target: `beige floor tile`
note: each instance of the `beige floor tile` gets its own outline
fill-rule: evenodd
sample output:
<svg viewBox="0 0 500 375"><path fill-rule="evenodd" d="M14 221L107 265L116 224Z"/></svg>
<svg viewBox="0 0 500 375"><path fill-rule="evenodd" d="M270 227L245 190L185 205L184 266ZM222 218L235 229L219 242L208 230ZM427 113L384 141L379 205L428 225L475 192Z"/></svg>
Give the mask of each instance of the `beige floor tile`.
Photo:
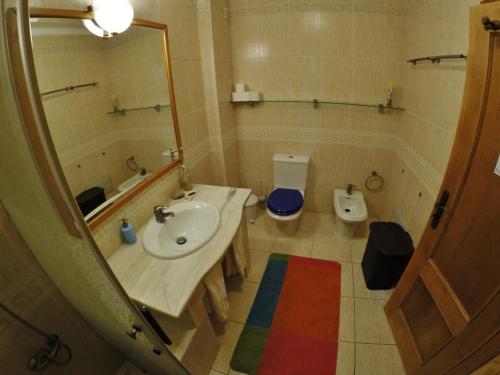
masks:
<svg viewBox="0 0 500 375"><path fill-rule="evenodd" d="M216 331L218 335L221 345L218 353L213 365L212 364L213 369L222 373L227 374L229 370L229 365L233 352L243 328L243 324L238 323L230 321L228 321L221 327L222 329Z"/></svg>
<svg viewBox="0 0 500 375"><path fill-rule="evenodd" d="M355 344L346 342L339 342L339 345L337 361L337 368L336 375L354 375L354 364L355 358L354 354L355 350Z"/></svg>
<svg viewBox="0 0 500 375"><path fill-rule="evenodd" d="M314 229L314 214L309 212L303 212L300 218L299 226L299 230L302 231L313 231Z"/></svg>
<svg viewBox="0 0 500 375"><path fill-rule="evenodd" d="M265 210L258 207L257 206L256 212L256 216L253 225L260 226L265 226L267 222L267 217L266 212Z"/></svg>
<svg viewBox="0 0 500 375"><path fill-rule="evenodd" d="M335 217L333 214L329 214L315 213L314 216L314 232L330 234L334 234L335 232Z"/></svg>
<svg viewBox="0 0 500 375"><path fill-rule="evenodd" d="M266 251L271 251L273 246L274 240L274 234L272 230L266 226L248 225L248 233L249 245L251 249Z"/></svg>
<svg viewBox="0 0 500 375"><path fill-rule="evenodd" d="M340 262L341 266L341 296L352 297L354 297L353 279L352 268L352 264L350 263L346 263Z"/></svg>
<svg viewBox="0 0 500 375"><path fill-rule="evenodd" d="M273 246L273 252L308 257L310 257L312 252L313 236L313 232L297 231L295 235L291 236L280 236L275 238Z"/></svg>
<svg viewBox="0 0 500 375"><path fill-rule="evenodd" d="M357 263L353 263L353 269L354 291L354 296L360 298L366 298L386 300L388 299L390 295L392 290L371 290L366 287L366 285L361 265Z"/></svg>
<svg viewBox="0 0 500 375"><path fill-rule="evenodd" d="M245 323L256 295L259 285L251 282L242 281L236 278L232 278L226 281L228 296L228 300L230 307L228 312L228 316L230 320L242 323Z"/></svg>
<svg viewBox="0 0 500 375"><path fill-rule="evenodd" d="M352 257L352 262L355 263L361 263L365 251L367 240L366 238L354 238L353 240L352 238L350 245L351 245Z"/></svg>
<svg viewBox="0 0 500 375"><path fill-rule="evenodd" d="M369 227L372 222L375 222L380 220L376 217L371 217L362 223L358 224L357 228L356 229L356 237L361 238L368 238L369 234Z"/></svg>
<svg viewBox="0 0 500 375"><path fill-rule="evenodd" d="M217 371L213 369L209 372L209 375L226 375L226 373L224 373Z"/></svg>
<svg viewBox="0 0 500 375"><path fill-rule="evenodd" d="M334 234L314 233L312 256L314 258L322 259L339 261L344 262L351 262L351 256L350 241L338 238Z"/></svg>
<svg viewBox="0 0 500 375"><path fill-rule="evenodd" d="M355 342L354 329L354 298L348 297L341 297L340 311L339 341Z"/></svg>
<svg viewBox="0 0 500 375"><path fill-rule="evenodd" d="M241 372L235 371L231 369L230 369L228 373L228 375L248 375L246 374Z"/></svg>
<svg viewBox="0 0 500 375"><path fill-rule="evenodd" d="M355 342L360 343L387 344L395 344L393 336L383 308L385 301L381 300L355 298Z"/></svg>
<svg viewBox="0 0 500 375"><path fill-rule="evenodd" d="M360 344L356 344L355 348L356 368L356 375L404 375L405 373L398 351L395 345L382 345Z"/></svg>
<svg viewBox="0 0 500 375"><path fill-rule="evenodd" d="M258 250L250 250L251 262L250 272L246 280L251 282L260 283L268 261L271 252L267 252Z"/></svg>

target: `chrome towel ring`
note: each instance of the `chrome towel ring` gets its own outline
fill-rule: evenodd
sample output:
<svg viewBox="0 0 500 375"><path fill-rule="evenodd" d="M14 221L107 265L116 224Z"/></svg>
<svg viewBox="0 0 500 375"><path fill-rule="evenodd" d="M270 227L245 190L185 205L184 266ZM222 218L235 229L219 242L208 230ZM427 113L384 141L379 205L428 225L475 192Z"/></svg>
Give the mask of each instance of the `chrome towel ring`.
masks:
<svg viewBox="0 0 500 375"><path fill-rule="evenodd" d="M372 171L371 175L366 178L365 182L365 186L367 190L372 191L379 191L383 188L384 184L384 178L380 175L379 175L377 171Z"/></svg>

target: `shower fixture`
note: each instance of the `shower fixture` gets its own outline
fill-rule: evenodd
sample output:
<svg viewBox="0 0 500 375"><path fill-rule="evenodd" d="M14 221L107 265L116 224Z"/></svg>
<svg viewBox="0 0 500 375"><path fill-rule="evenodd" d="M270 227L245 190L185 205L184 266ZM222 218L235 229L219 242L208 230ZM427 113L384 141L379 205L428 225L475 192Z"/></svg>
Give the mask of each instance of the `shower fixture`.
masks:
<svg viewBox="0 0 500 375"><path fill-rule="evenodd" d="M41 371L48 367L51 363L61 366L65 366L70 363L72 356L72 351L67 345L62 342L57 334L48 334L34 326L30 323L19 316L14 312L8 308L2 303L0 303L0 309L2 309L13 318L26 327L43 337L47 339L46 347L40 349L28 360L27 365L32 371ZM57 358L61 347L66 351L66 358L62 361Z"/></svg>

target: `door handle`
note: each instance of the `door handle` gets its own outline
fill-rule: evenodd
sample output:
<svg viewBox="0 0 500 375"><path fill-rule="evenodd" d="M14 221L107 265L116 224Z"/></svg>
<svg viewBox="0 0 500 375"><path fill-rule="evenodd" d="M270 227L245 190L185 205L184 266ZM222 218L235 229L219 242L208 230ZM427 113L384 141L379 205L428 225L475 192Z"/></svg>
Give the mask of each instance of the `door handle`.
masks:
<svg viewBox="0 0 500 375"><path fill-rule="evenodd" d="M491 20L491 19L487 17L483 17L482 20L482 22L486 31L493 31L500 30L500 21L498 20Z"/></svg>
<svg viewBox="0 0 500 375"><path fill-rule="evenodd" d="M447 210L446 205L450 197L450 193L446 190L444 190L441 195L439 201L435 203L435 210L431 217L431 227L432 229L436 229L440 221L441 217L444 213L449 213L452 211L448 209Z"/></svg>

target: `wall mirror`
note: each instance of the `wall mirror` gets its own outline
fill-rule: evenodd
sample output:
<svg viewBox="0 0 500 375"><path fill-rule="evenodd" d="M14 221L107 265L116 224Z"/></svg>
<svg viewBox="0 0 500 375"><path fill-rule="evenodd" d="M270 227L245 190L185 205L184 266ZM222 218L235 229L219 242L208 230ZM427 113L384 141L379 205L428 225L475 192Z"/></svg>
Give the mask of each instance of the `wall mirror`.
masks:
<svg viewBox="0 0 500 375"><path fill-rule="evenodd" d="M87 222L92 226L97 225L128 200L178 163L178 151L181 147L168 49L168 37L166 25L135 19L129 29L122 33L105 39L92 34L83 24L88 12L65 11L45 9L32 9L30 20L34 62L41 102L44 110L50 137L71 192Z"/></svg>

